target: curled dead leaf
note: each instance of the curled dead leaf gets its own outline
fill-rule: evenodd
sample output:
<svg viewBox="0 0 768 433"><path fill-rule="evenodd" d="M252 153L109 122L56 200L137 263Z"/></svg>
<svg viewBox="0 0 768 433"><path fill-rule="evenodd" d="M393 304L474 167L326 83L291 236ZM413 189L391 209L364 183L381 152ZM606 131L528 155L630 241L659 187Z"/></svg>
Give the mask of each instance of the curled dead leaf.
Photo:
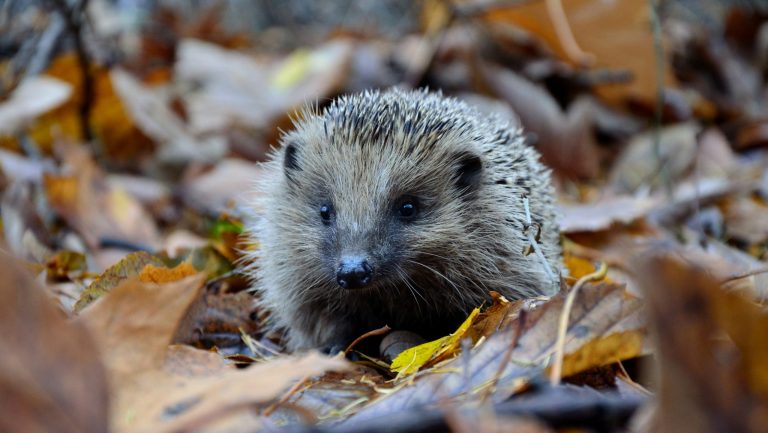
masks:
<svg viewBox="0 0 768 433"><path fill-rule="evenodd" d="M0 430L6 432L108 432L108 408L110 397L107 387L107 379L96 344L82 324L72 323L23 269L22 264L5 254L0 255L0 268L4 277L0 287L0 343L4 349L0 360L0 394L4 403L0 406Z"/></svg>

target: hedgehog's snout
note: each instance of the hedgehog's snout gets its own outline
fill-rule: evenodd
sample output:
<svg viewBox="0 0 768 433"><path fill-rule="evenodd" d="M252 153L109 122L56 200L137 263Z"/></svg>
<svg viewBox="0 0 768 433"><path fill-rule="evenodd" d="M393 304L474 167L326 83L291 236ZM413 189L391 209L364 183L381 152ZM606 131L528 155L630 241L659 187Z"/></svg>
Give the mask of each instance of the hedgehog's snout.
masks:
<svg viewBox="0 0 768 433"><path fill-rule="evenodd" d="M370 284L373 280L373 268L366 258L359 256L346 256L341 258L339 266L336 273L338 285L345 289L355 289L364 287Z"/></svg>

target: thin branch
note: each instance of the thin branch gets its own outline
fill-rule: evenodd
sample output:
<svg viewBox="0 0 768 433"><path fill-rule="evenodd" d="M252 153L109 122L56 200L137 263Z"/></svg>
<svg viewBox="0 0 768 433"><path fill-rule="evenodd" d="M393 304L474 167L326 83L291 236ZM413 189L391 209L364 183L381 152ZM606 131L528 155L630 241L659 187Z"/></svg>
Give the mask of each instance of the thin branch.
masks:
<svg viewBox="0 0 768 433"><path fill-rule="evenodd" d="M724 284L740 279L746 278L764 273L768 273L768 268L756 268L758 269L753 269L742 273L731 275L720 281L720 284Z"/></svg>
<svg viewBox="0 0 768 433"><path fill-rule="evenodd" d="M298 381L286 392L282 395L280 399L268 407L263 411L262 415L266 417L272 414L276 409L284 404L304 386L309 380L311 376L305 375L302 379Z"/></svg>
<svg viewBox="0 0 768 433"><path fill-rule="evenodd" d="M491 382L491 384L481 398L481 403L487 401L487 399L494 391L507 365L511 359L512 353L517 346L524 329L527 316L527 313L525 309L521 309L518 314L517 326L516 326L513 337L505 352L501 362Z"/></svg>
<svg viewBox="0 0 768 433"><path fill-rule="evenodd" d="M555 386L559 384L561 379L564 354L565 338L567 333L569 317L576 297L581 288L588 282L603 279L607 272L607 266L603 261L599 269L580 278L570 291L567 296L559 322L557 339L555 345L554 363L550 372L550 381L551 385Z"/></svg>
<svg viewBox="0 0 768 433"><path fill-rule="evenodd" d="M360 341L361 341L369 337L374 336L382 335L387 333L392 329L388 325L384 325L383 327L367 332L360 336L355 339L343 352L345 357Z"/></svg>
<svg viewBox="0 0 768 433"><path fill-rule="evenodd" d="M654 44L656 69L656 102L654 112L653 145L654 153L659 165L659 174L668 197L672 197L673 192L671 179L668 166L662 157L661 146L661 127L663 119L664 101L664 78L665 62L663 46L661 22L659 14L658 0L648 0L649 9L651 20Z"/></svg>

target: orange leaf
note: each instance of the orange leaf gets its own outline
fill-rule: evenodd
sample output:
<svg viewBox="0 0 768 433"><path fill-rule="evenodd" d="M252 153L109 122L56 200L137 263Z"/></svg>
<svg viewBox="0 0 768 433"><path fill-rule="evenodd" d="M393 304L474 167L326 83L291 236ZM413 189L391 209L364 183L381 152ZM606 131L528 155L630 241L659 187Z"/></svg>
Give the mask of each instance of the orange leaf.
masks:
<svg viewBox="0 0 768 433"><path fill-rule="evenodd" d="M656 68L657 61L654 49L654 41L651 26L649 4L647 0L602 1L598 0L563 0L562 3L574 36L582 50L595 56L596 60L595 67L616 70L629 70L634 78L627 84L606 84L597 87L596 91L603 99L612 104L621 105L629 100L637 99L647 102L655 100L657 91ZM510 7L501 9L494 9L485 15L486 19L492 23L512 24L533 34L539 38L562 58L566 59L565 53L553 26L544 1L517 3ZM669 86L674 81L668 67L664 72L665 85Z"/></svg>
<svg viewBox="0 0 768 433"><path fill-rule="evenodd" d="M139 280L143 282L160 284L174 282L193 275L197 274L198 272L189 262L184 262L173 268L169 268L162 266L156 266L152 264L146 265L139 274Z"/></svg>

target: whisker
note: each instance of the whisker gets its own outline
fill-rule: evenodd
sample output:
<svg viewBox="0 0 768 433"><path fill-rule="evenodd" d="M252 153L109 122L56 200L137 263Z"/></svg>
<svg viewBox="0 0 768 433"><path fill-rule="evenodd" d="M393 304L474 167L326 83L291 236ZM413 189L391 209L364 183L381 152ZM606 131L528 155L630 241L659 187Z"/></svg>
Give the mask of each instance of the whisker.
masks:
<svg viewBox="0 0 768 433"><path fill-rule="evenodd" d="M416 302L417 308L420 314L422 313L421 305L417 296L424 300L425 305L429 305L427 299L420 293L418 289L411 284L411 280L407 273L403 271L400 267L396 267L396 271L406 286Z"/></svg>
<svg viewBox="0 0 768 433"><path fill-rule="evenodd" d="M444 279L447 283L451 285L459 299L459 300L463 298L462 293L459 287L451 280L441 273L435 269L427 265L420 262L414 260L406 259L407 262L421 266L429 270L440 277Z"/></svg>

